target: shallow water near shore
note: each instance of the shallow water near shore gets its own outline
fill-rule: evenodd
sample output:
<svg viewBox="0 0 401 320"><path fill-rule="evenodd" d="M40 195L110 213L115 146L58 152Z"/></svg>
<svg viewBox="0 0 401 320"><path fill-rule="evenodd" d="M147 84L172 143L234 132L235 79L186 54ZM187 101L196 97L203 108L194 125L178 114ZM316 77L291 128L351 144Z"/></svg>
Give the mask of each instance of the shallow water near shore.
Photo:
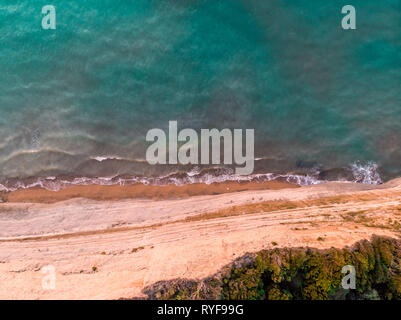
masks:
<svg viewBox="0 0 401 320"><path fill-rule="evenodd" d="M329 180L345 180L376 184L399 176L401 171L401 41L400 37L401 3L395 0L365 1L357 4L357 30L344 31L341 27L341 1L150 1L140 0L128 3L108 0L82 2L61 0L52 1L57 10L57 30L47 31L41 29L41 6L35 2L24 0L17 3L0 5L0 84L0 189L7 190L39 186L54 190L69 184L125 184L129 183L166 184L210 183L245 179L249 181L279 179L298 184L311 184ZM252 177L237 177L227 168L208 168L192 166L149 166L145 160L147 130L154 128L168 129L168 120L177 120L179 129L224 128L255 128L255 171Z"/></svg>

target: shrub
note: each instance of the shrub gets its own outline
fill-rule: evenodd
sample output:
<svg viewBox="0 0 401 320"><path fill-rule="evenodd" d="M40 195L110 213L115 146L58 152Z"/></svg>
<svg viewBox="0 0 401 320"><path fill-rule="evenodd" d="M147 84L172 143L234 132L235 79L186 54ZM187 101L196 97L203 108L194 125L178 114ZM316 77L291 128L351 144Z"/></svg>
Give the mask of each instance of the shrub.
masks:
<svg viewBox="0 0 401 320"><path fill-rule="evenodd" d="M212 299L244 299L248 300L261 299L278 300L301 299L313 300L330 299L401 299L401 240L373 237L370 242L365 240L359 242L350 248L338 249L333 248L322 250L307 248L276 248L268 250L263 250L255 254L243 256L211 277L200 281L186 280L167 282L145 289L150 298L173 299L205 298ZM356 290L346 290L342 288L341 283L344 276L341 271L345 265L351 265L355 267L356 275Z"/></svg>

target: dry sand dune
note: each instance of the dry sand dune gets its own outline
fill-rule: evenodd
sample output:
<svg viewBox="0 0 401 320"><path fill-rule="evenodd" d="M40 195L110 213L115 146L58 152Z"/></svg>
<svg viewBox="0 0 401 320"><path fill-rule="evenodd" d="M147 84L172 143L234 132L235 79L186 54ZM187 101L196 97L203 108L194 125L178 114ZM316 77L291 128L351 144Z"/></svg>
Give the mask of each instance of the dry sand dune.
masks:
<svg viewBox="0 0 401 320"><path fill-rule="evenodd" d="M216 195L205 195L173 200L143 200L135 199L99 201L77 198L51 204L37 203L0 203L0 299L113 299L143 296L141 289L157 281L178 278L200 278L210 275L242 254L276 246L308 246L320 248L346 246L362 239L369 239L373 234L399 237L401 217L401 180L397 179L379 187L349 183L330 183L293 189L269 190L254 190ZM52 290L42 289L42 281L45 275L41 271L46 264L54 266L56 273L56 288Z"/></svg>

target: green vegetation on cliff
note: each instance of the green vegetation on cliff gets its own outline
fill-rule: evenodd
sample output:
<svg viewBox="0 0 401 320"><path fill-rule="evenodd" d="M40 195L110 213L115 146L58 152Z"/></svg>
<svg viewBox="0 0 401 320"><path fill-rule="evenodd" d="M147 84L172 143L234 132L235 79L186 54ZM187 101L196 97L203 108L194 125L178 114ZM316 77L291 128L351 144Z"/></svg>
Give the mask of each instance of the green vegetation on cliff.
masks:
<svg viewBox="0 0 401 320"><path fill-rule="evenodd" d="M300 299L312 300L321 299L401 299L401 240L378 237L373 237L371 241L364 240L355 244L350 248L338 249L334 248L322 250L307 248L277 248L243 256L211 277L197 281L180 279L160 282L144 289L144 293L151 299L262 299L277 300ZM356 289L343 289L341 283L345 275L341 271L345 265L351 265L355 267L356 275Z"/></svg>

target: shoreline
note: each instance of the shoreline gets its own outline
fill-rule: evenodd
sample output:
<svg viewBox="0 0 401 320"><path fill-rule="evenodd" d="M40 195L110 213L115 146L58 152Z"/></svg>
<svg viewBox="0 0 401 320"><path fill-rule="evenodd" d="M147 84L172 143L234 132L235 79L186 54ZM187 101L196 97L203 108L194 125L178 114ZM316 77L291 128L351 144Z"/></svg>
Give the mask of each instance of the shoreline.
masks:
<svg viewBox="0 0 401 320"><path fill-rule="evenodd" d="M155 176L116 175L112 177L104 176L99 177L66 175L42 177L10 178L0 177L0 202L43 203L53 203L81 197L92 200L107 201L130 199L150 199L155 200L187 198L193 196L212 195L253 190L275 190L287 188L295 188L319 184L334 182L352 183L376 186L384 184L375 164L368 164L364 166L355 163L349 167L327 169L317 172L285 171L281 173L274 170L254 173L250 175L240 176L235 174L226 168L206 168L201 170L177 171L165 175Z"/></svg>

